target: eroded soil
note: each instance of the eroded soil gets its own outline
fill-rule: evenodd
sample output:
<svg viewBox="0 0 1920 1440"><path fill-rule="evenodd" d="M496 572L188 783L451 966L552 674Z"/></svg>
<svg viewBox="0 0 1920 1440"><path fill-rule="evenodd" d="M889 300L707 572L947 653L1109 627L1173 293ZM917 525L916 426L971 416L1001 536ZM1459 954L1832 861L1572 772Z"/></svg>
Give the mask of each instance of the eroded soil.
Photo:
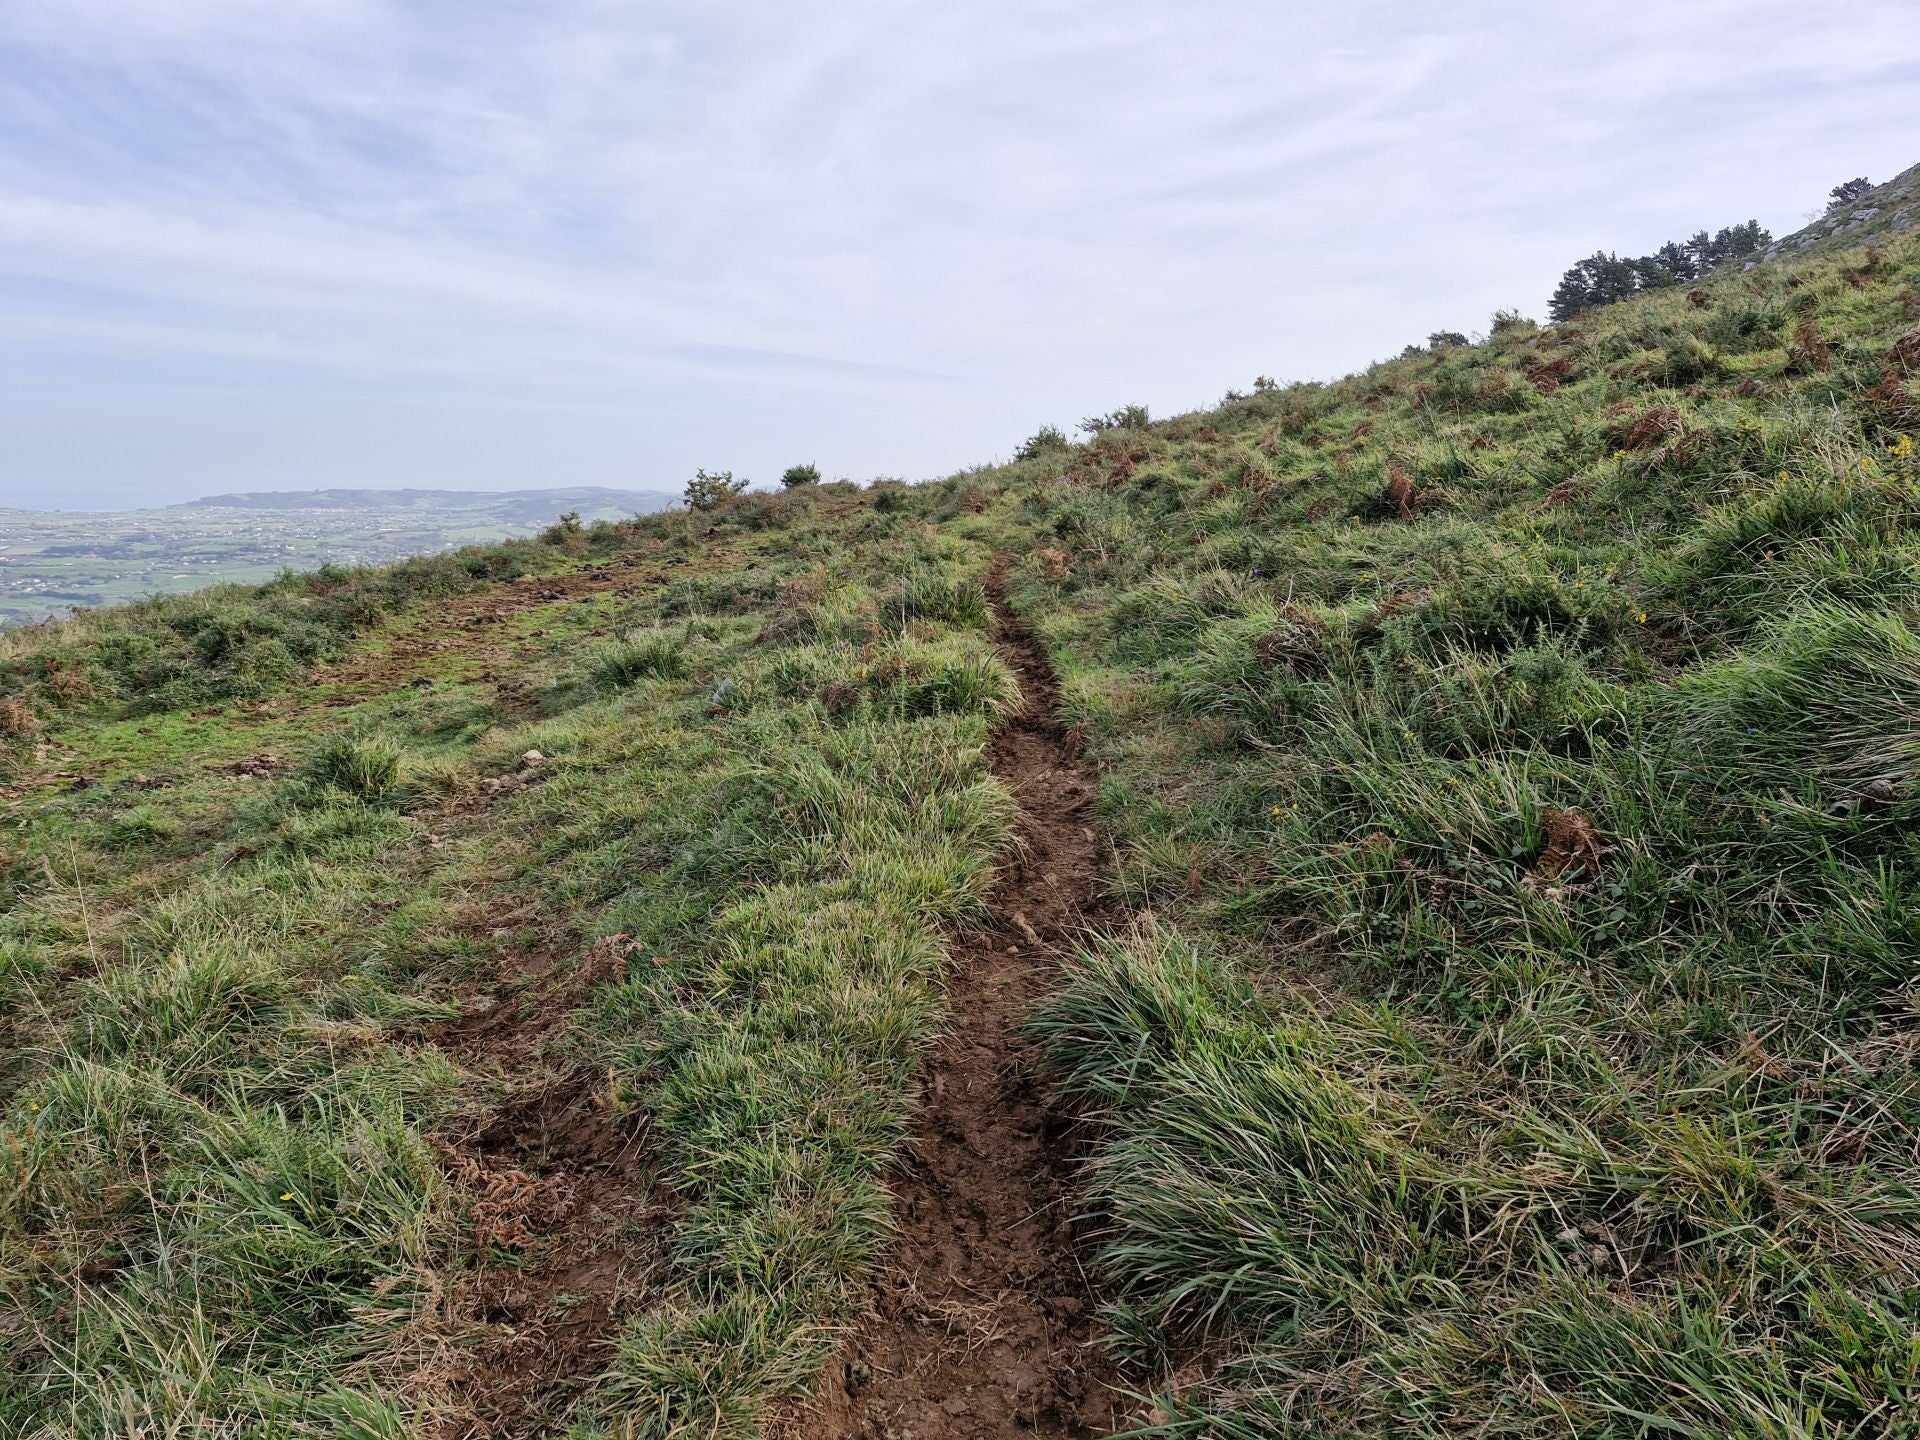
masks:
<svg viewBox="0 0 1920 1440"><path fill-rule="evenodd" d="M1098 886L1109 861L1090 823L1096 782L1081 762L1075 737L1060 721L1059 685L1043 646L1007 608L999 572L990 584L997 646L1021 679L1027 707L998 727L991 741L991 767L1020 803L1021 847L989 896L991 923L954 942L949 1031L930 1059L914 1140L892 1191L900 1235L890 1267L878 1283L872 1316L851 1338L811 1407L781 1419L777 1431L809 1440L986 1440L1019 1436L1074 1440L1111 1433L1125 1414L1111 1369L1095 1342L1094 1307L1077 1259L1082 1249L1072 1223L1068 1123L1049 1103L1022 1020L1045 986L1055 950L1102 917Z"/></svg>
<svg viewBox="0 0 1920 1440"><path fill-rule="evenodd" d="M465 1190L478 1262L454 1281L446 1303L454 1344L416 1380L435 1440L483 1440L554 1433L584 1386L607 1367L622 1319L650 1290L670 1205L656 1182L646 1142L647 1115L616 1110L602 1076L565 1063L546 1047L597 982L616 976L625 957L616 936L568 964L540 966L499 978L502 989L468 996L459 1017L432 1028L431 1041L505 1088L505 1097L463 1131L433 1140L454 1183Z"/></svg>

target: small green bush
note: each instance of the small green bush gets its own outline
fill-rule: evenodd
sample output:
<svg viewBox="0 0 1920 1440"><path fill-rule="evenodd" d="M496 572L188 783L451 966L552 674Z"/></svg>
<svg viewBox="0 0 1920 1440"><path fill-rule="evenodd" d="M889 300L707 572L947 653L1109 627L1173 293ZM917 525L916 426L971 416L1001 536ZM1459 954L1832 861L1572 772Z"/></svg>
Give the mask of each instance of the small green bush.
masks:
<svg viewBox="0 0 1920 1440"><path fill-rule="evenodd" d="M701 512L709 512L716 509L726 501L745 493L748 483L743 480L736 480L730 470L708 472L702 468L697 471L695 477L687 482L684 494L688 507Z"/></svg>
<svg viewBox="0 0 1920 1440"><path fill-rule="evenodd" d="M1085 418L1078 424L1080 430L1091 435L1100 435L1110 431L1145 431L1151 424L1148 407L1140 404L1127 404L1104 415L1097 415Z"/></svg>
<svg viewBox="0 0 1920 1440"><path fill-rule="evenodd" d="M1026 461L1067 451L1070 447L1070 441L1057 426L1044 425L1017 448L1014 457L1016 461Z"/></svg>

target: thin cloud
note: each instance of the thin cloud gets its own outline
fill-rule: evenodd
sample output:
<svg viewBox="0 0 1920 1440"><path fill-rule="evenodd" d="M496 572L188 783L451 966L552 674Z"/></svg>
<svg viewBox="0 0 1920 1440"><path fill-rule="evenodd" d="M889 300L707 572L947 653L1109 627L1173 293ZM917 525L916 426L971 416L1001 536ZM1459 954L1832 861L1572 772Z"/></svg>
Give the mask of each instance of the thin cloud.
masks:
<svg viewBox="0 0 1920 1440"><path fill-rule="evenodd" d="M1918 159L1898 122L1920 98L1920 33L1904 0L1849 0L1814 11L1778 0L1616 6L1606 15L1508 3L1331 5L1263 11L1219 3L849 3L820 14L789 6L347 0L312 7L248 0L32 0L0 11L0 362L10 394L0 499L69 494L71 477L151 498L295 481L414 482L422 456L459 455L465 484L520 485L539 475L674 487L695 462L768 475L804 450L847 472L931 474L1008 449L1036 425L1139 399L1163 410L1201 403L1256 373L1317 377L1355 367L1439 326L1472 329L1498 304L1538 309L1563 265L1597 245L1631 248L1752 214L1783 230L1847 174L1887 174ZM286 459L264 458L257 419L234 416L235 377L282 398ZM524 394L487 448L464 445L477 404ZM120 420L76 436L68 420L110 383ZM343 400L381 383L406 387L410 403L371 413ZM557 452L595 474L549 475Z"/></svg>

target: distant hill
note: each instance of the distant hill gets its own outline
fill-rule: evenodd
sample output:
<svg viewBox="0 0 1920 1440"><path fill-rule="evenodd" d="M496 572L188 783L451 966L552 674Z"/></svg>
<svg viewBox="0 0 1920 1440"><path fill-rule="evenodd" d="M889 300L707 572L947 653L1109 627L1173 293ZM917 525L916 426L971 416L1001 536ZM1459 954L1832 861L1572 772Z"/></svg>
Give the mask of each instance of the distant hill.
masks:
<svg viewBox="0 0 1920 1440"><path fill-rule="evenodd" d="M613 519L664 510L679 498L667 492L635 491L589 486L501 491L475 491L440 489L327 488L308 491L278 491L220 494L166 507L173 510L215 508L259 511L306 510L364 510L438 512L458 511L468 515L487 514L512 525L541 525L568 511L578 511L584 520Z"/></svg>

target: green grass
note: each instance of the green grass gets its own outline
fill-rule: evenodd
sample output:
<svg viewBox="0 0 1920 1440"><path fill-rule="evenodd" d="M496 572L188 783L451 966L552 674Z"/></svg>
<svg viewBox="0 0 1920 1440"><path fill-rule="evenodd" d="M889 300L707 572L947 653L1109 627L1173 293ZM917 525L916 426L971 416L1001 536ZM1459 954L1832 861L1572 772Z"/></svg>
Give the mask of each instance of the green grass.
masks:
<svg viewBox="0 0 1920 1440"><path fill-rule="evenodd" d="M1567 326L1395 361L1333 385L1282 388L1085 446L1059 457L956 479L979 531L1026 550L1015 599L1048 635L1105 784L1123 899L1156 919L1085 954L1035 1023L1101 1136L1084 1168L1115 1344L1162 1380L1208 1355L1207 1379L1168 1386L1158 1436L1840 1436L1909 1433L1920 1399L1920 1173L1911 1144L1920 1104L1911 1051L1920 975L1915 589L1920 471L1883 398L1895 341L1915 323L1920 250L1908 239L1863 267L1857 254L1716 278L1698 307L1679 294L1614 307ZM1802 321L1828 346L1826 370L1789 354ZM1410 515L1381 497L1406 476Z"/></svg>
<svg viewBox="0 0 1920 1440"><path fill-rule="evenodd" d="M405 1436L460 1395L439 1358L486 1348L472 1271L539 1260L484 1250L446 1143L563 1075L648 1138L641 1181L664 1201L604 1371L532 1395L525 1427L584 1440L746 1437L776 1400L805 1392L868 1292L923 1048L940 1026L945 933L975 914L1014 815L983 759L989 725L1021 697L986 636L988 551L1009 553L1014 600L1051 644L1119 855L1109 887L1135 918L1073 959L1033 1023L1091 1138L1081 1174L1109 1340L1159 1398L1153 1436L1844 1437L1910 1434L1920 1399L1920 1070L1920 645L1912 331L1920 248L1898 238L1629 301L1562 326L1408 355L1332 384L1272 387L1163 422L1137 412L933 486L818 486L372 572L330 572L119 609L0 639L8 845L0 862L0 1435ZM547 965L574 984L542 1046L497 1073L425 1038L468 995ZM462 629L446 606L611 562L621 583Z"/></svg>
<svg viewBox="0 0 1920 1440"><path fill-rule="evenodd" d="M422 683L310 705L300 666L432 626L434 607L396 602L238 684L223 651L172 673L164 699L127 679L119 637L178 635L176 602L82 620L17 642L9 671L65 766L19 754L0 952L0 1266L0 1434L407 1435L450 1397L432 1359L486 1339L460 1276L487 1263L466 1216L471 1199L435 1145L558 1073L597 1072L599 1103L650 1120L648 1172L673 1199L651 1290L629 1305L612 1367L584 1388L559 1386L530 1412L545 1431L630 1436L748 1434L767 1401L803 1390L863 1298L887 1221L882 1180L903 1135L919 1050L938 1026L945 925L971 913L1008 835L1010 805L981 758L987 724L1018 692L979 632L978 549L834 492L584 531L531 556L549 571L620 555L680 576L623 601L539 604L450 651L414 649ZM422 1023L452 1013L455 993L540 952L574 966L603 939L642 959L593 987L527 1072L495 1078L420 1040ZM293 585L201 597L215 630L241 634L258 614L308 616L310 591ZM849 530L862 535L862 563L819 570ZM233 779L226 766L269 750L274 773ZM247 703L188 713L186 706L244 693ZM366 578L378 593L407 591L403 576ZM68 669L92 683L48 689ZM470 680L482 652L495 683Z"/></svg>

